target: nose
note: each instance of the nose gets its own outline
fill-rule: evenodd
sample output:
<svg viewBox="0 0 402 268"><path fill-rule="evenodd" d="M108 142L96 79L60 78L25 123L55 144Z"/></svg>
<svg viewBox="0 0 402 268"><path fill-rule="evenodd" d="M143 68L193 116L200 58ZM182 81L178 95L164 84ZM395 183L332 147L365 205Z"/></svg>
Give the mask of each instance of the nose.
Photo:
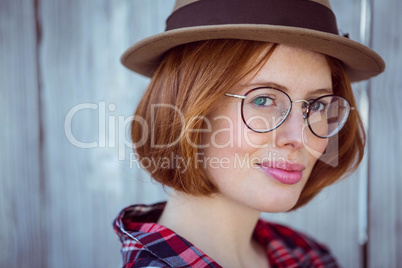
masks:
<svg viewBox="0 0 402 268"><path fill-rule="evenodd" d="M295 102L288 116L284 122L276 129L275 142L278 147L285 147L289 148L293 150L297 150L303 148L304 141L306 138L303 134L304 129L307 127L305 118L306 112L306 107L303 101L293 101ZM299 105L295 104L300 103Z"/></svg>
<svg viewBox="0 0 402 268"><path fill-rule="evenodd" d="M293 103L301 103L302 111L303 118L306 119L307 114L309 109L310 103L306 100L300 99L302 100L297 100L291 101L293 105Z"/></svg>

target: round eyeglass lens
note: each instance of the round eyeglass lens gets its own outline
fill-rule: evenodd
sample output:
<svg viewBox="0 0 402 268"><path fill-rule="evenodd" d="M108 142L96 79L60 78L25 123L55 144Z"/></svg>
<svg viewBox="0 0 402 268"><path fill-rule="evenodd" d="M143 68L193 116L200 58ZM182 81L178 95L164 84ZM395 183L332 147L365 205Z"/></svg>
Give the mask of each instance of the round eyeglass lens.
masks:
<svg viewBox="0 0 402 268"><path fill-rule="evenodd" d="M325 138L330 137L336 134L345 124L350 112L350 105L348 101L342 97L338 96L324 96L317 99L310 104L307 119L310 130L317 136Z"/></svg>
<svg viewBox="0 0 402 268"><path fill-rule="evenodd" d="M272 130L279 126L286 118L290 110L291 104L291 100L285 93L273 88L260 88L249 91L246 95L246 97L243 101L242 112L243 119L246 125L251 129L257 132L267 132Z"/></svg>

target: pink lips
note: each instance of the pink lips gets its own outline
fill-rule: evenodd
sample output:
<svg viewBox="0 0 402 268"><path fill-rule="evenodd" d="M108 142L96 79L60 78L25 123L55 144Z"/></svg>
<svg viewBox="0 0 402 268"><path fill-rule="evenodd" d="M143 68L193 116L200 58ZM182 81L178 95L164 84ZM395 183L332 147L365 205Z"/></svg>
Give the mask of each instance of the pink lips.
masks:
<svg viewBox="0 0 402 268"><path fill-rule="evenodd" d="M277 163L275 162L264 162L259 164L259 165L263 170L265 172L273 178L278 181L284 184L291 185L298 183L302 178L302 172L305 168L303 165L286 162Z"/></svg>

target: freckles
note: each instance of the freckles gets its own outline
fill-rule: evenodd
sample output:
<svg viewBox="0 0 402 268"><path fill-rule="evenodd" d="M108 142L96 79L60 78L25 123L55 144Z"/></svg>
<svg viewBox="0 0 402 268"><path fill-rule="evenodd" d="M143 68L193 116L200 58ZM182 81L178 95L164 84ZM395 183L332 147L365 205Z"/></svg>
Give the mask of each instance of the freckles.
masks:
<svg viewBox="0 0 402 268"><path fill-rule="evenodd" d="M233 132L231 128L221 128L216 130L212 133L210 142L211 146L215 147L216 148L221 148L232 147L234 146L233 141Z"/></svg>
<svg viewBox="0 0 402 268"><path fill-rule="evenodd" d="M273 137L272 133L257 133L253 131L249 130L246 126L246 128L243 132L243 141L247 146L255 149L266 148L274 148L275 146L274 142L273 141Z"/></svg>
<svg viewBox="0 0 402 268"><path fill-rule="evenodd" d="M307 134L303 135L303 145L305 150L310 154L312 158L317 159L319 159L322 155L327 147L328 143L328 139L323 139L315 136L314 134L310 133L311 134Z"/></svg>

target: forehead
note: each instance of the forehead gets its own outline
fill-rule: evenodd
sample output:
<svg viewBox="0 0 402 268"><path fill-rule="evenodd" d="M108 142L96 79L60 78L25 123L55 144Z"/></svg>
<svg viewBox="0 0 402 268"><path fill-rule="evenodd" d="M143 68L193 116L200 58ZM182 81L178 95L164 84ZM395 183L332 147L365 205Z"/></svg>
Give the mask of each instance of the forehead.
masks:
<svg viewBox="0 0 402 268"><path fill-rule="evenodd" d="M265 84L277 84L289 89L290 93L307 93L319 89L332 89L332 85L331 70L324 55L315 52L284 45L279 45L272 54L266 63L255 73L250 74L243 82L247 84L261 84L262 86Z"/></svg>

